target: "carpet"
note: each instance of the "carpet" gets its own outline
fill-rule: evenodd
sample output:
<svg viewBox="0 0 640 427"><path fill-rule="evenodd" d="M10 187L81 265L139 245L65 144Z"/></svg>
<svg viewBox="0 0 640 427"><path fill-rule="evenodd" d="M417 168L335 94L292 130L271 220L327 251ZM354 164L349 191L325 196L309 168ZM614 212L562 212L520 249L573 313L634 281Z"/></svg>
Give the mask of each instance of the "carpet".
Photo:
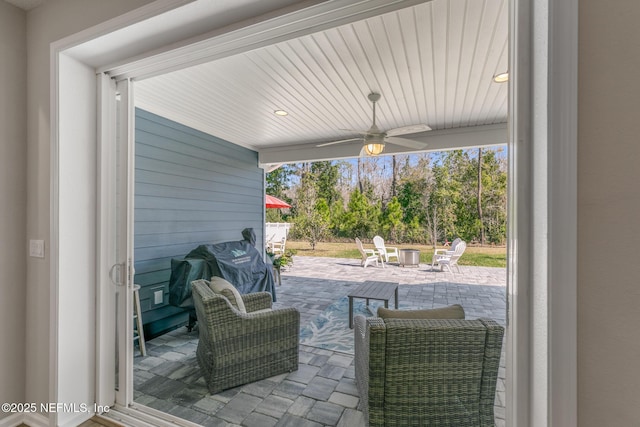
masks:
<svg viewBox="0 0 640 427"><path fill-rule="evenodd" d="M343 353L354 354L354 330L349 328L348 321L348 297L344 296L339 300L331 305L301 329L300 338L300 343L305 345ZM368 317L374 316L376 312L377 308L384 305L383 301L371 300L369 306L373 313L367 309L365 299L354 299L354 316L359 314Z"/></svg>

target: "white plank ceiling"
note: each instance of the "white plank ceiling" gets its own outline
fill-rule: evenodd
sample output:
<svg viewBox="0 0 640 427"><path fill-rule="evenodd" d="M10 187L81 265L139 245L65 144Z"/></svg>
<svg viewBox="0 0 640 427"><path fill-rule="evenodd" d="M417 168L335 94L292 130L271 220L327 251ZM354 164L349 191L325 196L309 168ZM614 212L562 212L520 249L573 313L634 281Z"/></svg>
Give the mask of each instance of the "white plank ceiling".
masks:
<svg viewBox="0 0 640 427"><path fill-rule="evenodd" d="M383 95L377 107L377 124L383 130L424 123L440 134L448 130L507 123L508 85L493 82L493 75L508 70L508 0L434 0L416 6L225 58L136 82L135 97L137 106L234 143L260 151L271 148L307 144L312 148L319 143L357 136L354 132L339 129L367 130L371 125L372 107L366 96L373 91ZM284 117L276 116L273 111L282 109L290 113Z"/></svg>

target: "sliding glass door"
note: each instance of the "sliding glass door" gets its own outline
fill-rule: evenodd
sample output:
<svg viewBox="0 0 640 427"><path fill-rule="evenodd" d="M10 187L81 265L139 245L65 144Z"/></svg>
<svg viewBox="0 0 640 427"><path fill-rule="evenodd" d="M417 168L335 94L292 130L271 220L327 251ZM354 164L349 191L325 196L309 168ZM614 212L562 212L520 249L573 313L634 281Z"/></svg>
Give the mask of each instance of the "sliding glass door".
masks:
<svg viewBox="0 0 640 427"><path fill-rule="evenodd" d="M98 279L97 366L98 391L97 400L99 412L105 412L114 405L126 407L131 403L133 391L132 369L133 359L133 267L133 164L134 148L133 139L134 119L132 103L132 84L128 79L116 83L106 75L100 75L98 83L100 87L98 101L100 126L98 158L98 201L98 237Z"/></svg>

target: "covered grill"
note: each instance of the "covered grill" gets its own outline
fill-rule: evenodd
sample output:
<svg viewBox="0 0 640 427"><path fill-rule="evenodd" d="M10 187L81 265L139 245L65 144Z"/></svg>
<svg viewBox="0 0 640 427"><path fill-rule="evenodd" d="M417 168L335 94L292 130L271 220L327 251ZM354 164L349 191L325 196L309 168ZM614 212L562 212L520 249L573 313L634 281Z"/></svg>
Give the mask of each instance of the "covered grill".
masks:
<svg viewBox="0 0 640 427"><path fill-rule="evenodd" d="M264 262L261 255L249 240L238 241L201 245L196 248L186 255L184 259L171 259L171 275L169 285L169 303L175 306L194 311L194 306L191 291L191 282L200 279L208 280L213 276L221 277L234 285L241 294L264 291L271 293L273 301L277 300L272 265Z"/></svg>

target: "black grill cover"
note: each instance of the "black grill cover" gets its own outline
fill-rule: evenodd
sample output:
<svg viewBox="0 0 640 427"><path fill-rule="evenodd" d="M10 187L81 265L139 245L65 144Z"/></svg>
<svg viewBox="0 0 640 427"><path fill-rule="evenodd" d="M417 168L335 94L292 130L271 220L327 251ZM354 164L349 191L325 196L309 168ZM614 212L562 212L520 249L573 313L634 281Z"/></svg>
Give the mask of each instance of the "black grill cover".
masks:
<svg viewBox="0 0 640 427"><path fill-rule="evenodd" d="M271 293L274 302L276 298L275 283L273 276L273 266L264 262L259 252L249 241L239 241L202 245L193 250L182 260L172 258L171 265L172 271L169 286L169 301L172 305L184 308L193 309L193 301L191 295L191 281L199 279L209 280L213 276L222 277L236 287L241 294L264 291Z"/></svg>

